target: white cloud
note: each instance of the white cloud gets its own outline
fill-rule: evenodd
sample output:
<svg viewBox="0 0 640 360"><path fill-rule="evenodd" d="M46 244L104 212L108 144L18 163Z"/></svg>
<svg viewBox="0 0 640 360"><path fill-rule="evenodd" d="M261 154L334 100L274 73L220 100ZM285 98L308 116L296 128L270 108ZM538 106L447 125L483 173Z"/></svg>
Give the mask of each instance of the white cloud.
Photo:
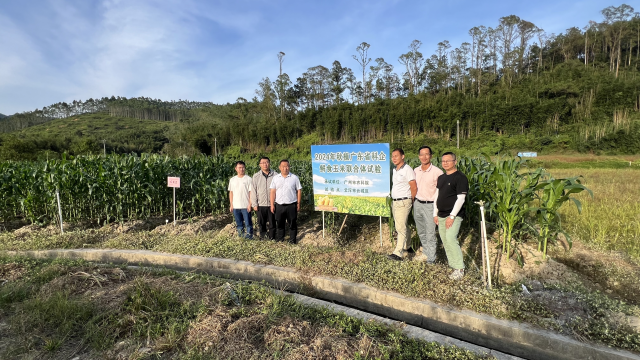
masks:
<svg viewBox="0 0 640 360"><path fill-rule="evenodd" d="M314 174L313 177L313 182L320 184L325 184L325 178L321 176Z"/></svg>
<svg viewBox="0 0 640 360"><path fill-rule="evenodd" d="M370 193L369 196L374 197L385 197L389 196L389 192L372 192L374 193Z"/></svg>
<svg viewBox="0 0 640 360"><path fill-rule="evenodd" d="M594 1L541 3L534 10L517 2L505 3L499 14L480 3L466 2L461 13L454 11L460 7L458 2L414 2L409 6L421 15L408 20L403 14L406 7L397 2L374 0L364 7L357 2L330 2L321 4L302 2L274 3L265 1L234 2L191 0L141 0L131 1L36 0L23 2L0 1L0 112L9 114L39 108L56 102L116 95L130 97L141 96L171 100L185 99L218 103L233 102L240 96L251 100L258 83L263 76L275 80L279 69L276 55L280 50L286 53L283 69L294 82L307 68L320 64L329 67L335 59L352 69L361 81L360 67L352 57L359 43L365 41L371 45L369 54L372 59L384 57L400 75L404 69L396 60L416 37L424 42L421 50L427 59L436 49L437 40L448 38L453 47L470 40L466 29L474 25L496 26L499 17L512 13L521 16L550 32L558 32L569 27L587 23L589 19L600 20L601 2ZM450 23L454 13L460 26L448 27L441 25ZM555 10L563 8L573 10L561 14ZM341 13L333 11L336 6L341 6Z"/></svg>

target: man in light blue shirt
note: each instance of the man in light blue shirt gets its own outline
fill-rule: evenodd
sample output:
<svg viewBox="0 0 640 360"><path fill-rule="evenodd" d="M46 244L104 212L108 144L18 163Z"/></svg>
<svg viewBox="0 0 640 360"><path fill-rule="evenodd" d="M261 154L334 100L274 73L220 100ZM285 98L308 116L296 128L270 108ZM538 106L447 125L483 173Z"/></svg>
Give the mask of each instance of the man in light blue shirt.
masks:
<svg viewBox="0 0 640 360"><path fill-rule="evenodd" d="M289 172L290 165L288 160L281 160L279 166L281 173L275 176L272 181L270 187L270 196L271 212L275 214L277 230L276 241L284 241L285 233L285 222L289 223L289 230L290 237L289 242L293 244L297 244L297 214L300 210L301 194L301 185L299 179L296 175Z"/></svg>

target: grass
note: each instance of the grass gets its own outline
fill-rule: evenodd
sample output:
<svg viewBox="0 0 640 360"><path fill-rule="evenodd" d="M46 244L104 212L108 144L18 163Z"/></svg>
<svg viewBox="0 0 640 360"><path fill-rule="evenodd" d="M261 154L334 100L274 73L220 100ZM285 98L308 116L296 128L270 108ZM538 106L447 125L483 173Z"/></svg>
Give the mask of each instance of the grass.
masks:
<svg viewBox="0 0 640 360"><path fill-rule="evenodd" d="M640 260L640 196L640 171L628 169L582 169L578 171L574 169L557 169L550 172L556 177L569 177L579 174L584 176L583 184L592 190L594 194L593 200L588 194L583 193L576 196L583 204L582 214L579 214L577 208L568 204L560 209L564 227L572 236L583 242L599 249L617 251L627 254L636 261Z"/></svg>
<svg viewBox="0 0 640 360"><path fill-rule="evenodd" d="M302 305L289 296L280 295L263 285L240 282L229 283L225 280L205 275L96 266L88 263L63 261L36 261L12 257L0 257L0 268L17 267L23 271L20 277L15 277L8 283L15 287L26 287L35 289L25 298L0 305L0 313L9 323L10 329L0 329L0 357L5 358L72 358L79 354L91 358L144 358L153 356L181 359L272 358L295 358L414 359L477 359L477 355L465 350L409 338L397 329L375 322L367 322L322 308ZM102 282L100 286L77 274L100 274ZM38 274L43 271L57 276L44 283ZM0 288L0 296L7 294L6 285Z"/></svg>
<svg viewBox="0 0 640 360"><path fill-rule="evenodd" d="M576 336L624 349L640 351L640 333L632 329L620 326L607 314L620 313L624 316L640 316L640 306L610 297L605 293L584 286L558 287L543 290L543 294L548 291L559 292L555 298L527 298L521 294L520 283L500 287L491 292L484 290L478 273L470 266L468 275L459 283L448 279L449 269L443 263L434 266L408 261L399 263L389 260L382 254L370 250L356 251L340 246L319 247L278 243L256 240L246 240L224 234L212 232L199 235L165 235L144 231L135 233L106 235L93 231L76 231L58 235L37 235L27 237L13 238L11 233L0 234L0 245L6 250L95 247L100 248L143 249L171 253L227 258L294 268L305 274L316 274L332 276L417 298L429 299L435 302L487 314L504 319L523 321L571 336ZM564 298L574 299L580 310L572 317L568 317L576 322L567 322L567 315L557 308ZM593 327L609 329L594 333ZM578 321L578 315L588 317L582 321ZM581 326L586 322L591 323L592 327Z"/></svg>
<svg viewBox="0 0 640 360"><path fill-rule="evenodd" d="M585 283L578 284L566 283L561 286L545 284L545 291L558 295L554 300L527 298L520 295L520 283L502 287L491 293L484 291L478 274L470 265L469 274L462 282L454 283L448 279L448 268L442 264L430 267L412 262L395 263L387 260L384 255L350 241L342 241L339 245L319 247L243 240L214 231L191 235L177 233L169 234L146 231L121 234L99 230L78 230L59 235L37 231L19 236L9 232L0 233L0 250L16 250L93 247L98 248L143 249L173 253L228 258L295 268L303 273L329 275L414 297L429 299L436 302L488 314L500 318L524 321L582 339L586 339L625 349L640 351L640 333L621 325L611 314L640 317L640 272L637 265L640 261L640 205L636 200L640 194L640 171L609 169L553 169L552 174L557 177L584 176L584 184L595 192L593 199L586 194L577 195L583 205L583 215L579 215L574 205L566 205L560 210L565 228L578 244L571 253L566 253L557 245L550 256L579 273ZM0 296L0 305L20 301L34 292L32 287L18 287ZM567 315L555 305L564 298L576 302L582 311ZM594 253L590 262L575 256L583 246L603 253ZM57 271L43 269L38 275L41 283L59 275ZM14 287L10 282L5 288Z"/></svg>
<svg viewBox="0 0 640 360"><path fill-rule="evenodd" d="M640 157L637 155L615 156L602 156L590 154L581 154L557 155L544 155L530 159L533 165L551 169L636 169L640 169Z"/></svg>

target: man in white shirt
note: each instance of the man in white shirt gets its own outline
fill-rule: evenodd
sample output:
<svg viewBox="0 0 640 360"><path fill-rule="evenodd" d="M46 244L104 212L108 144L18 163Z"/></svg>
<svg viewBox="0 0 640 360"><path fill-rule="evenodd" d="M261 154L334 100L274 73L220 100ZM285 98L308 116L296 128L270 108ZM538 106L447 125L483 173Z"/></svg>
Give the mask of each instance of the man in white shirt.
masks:
<svg viewBox="0 0 640 360"><path fill-rule="evenodd" d="M411 233L407 220L412 208L412 204L417 192L414 170L404 162L405 155L402 149L397 148L393 150L391 160L395 166L393 170L391 197L393 201L392 210L395 226L398 236L398 238L394 252L388 255L389 259L399 261L406 257L407 241L411 239Z"/></svg>
<svg viewBox="0 0 640 360"><path fill-rule="evenodd" d="M417 187L417 192L413 208L413 214L417 230L422 246L422 253L414 258L413 260L427 262L429 265L435 263L436 257L437 242L436 233L436 225L432 219L434 203L436 197L437 183L438 178L443 174L442 170L431 164L432 152L431 148L427 146L422 146L419 150L419 157L421 165L414 169Z"/></svg>
<svg viewBox="0 0 640 360"><path fill-rule="evenodd" d="M281 173L275 176L272 181L270 187L270 196L271 212L275 214L277 231L276 237L276 241L284 241L285 233L285 221L289 223L289 230L290 237L289 242L293 244L297 244L297 214L300 210L301 194L301 185L298 177L290 172L290 165L288 160L280 160L279 167Z"/></svg>
<svg viewBox="0 0 640 360"><path fill-rule="evenodd" d="M245 163L242 161L237 161L235 167L237 175L231 178L228 186L230 205L230 211L234 216L236 223L238 234L241 237L251 239L253 235L253 228L251 216L251 204L252 182L251 177L245 175Z"/></svg>

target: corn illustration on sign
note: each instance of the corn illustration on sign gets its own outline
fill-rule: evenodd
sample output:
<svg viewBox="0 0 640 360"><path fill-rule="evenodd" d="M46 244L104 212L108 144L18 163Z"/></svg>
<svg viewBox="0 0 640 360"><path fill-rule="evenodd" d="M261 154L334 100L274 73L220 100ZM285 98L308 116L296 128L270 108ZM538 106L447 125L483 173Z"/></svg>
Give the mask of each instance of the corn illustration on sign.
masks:
<svg viewBox="0 0 640 360"><path fill-rule="evenodd" d="M390 217L390 211L385 202L390 193L390 173L391 165L389 143L376 144L320 145L311 146L314 200L315 211L330 211L351 214Z"/></svg>

